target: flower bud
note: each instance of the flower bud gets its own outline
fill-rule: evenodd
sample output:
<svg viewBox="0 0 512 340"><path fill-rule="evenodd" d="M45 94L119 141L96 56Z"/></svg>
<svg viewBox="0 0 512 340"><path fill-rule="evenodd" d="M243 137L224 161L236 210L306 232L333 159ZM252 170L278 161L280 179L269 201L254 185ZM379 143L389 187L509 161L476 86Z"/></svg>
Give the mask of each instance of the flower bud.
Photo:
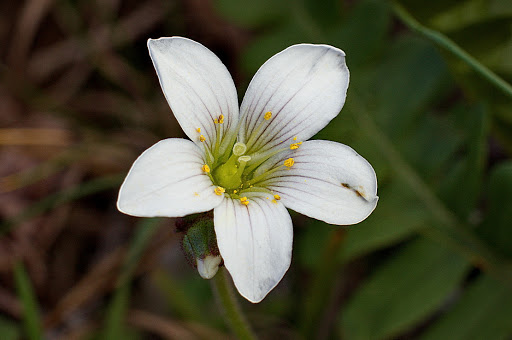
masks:
<svg viewBox="0 0 512 340"><path fill-rule="evenodd" d="M187 259L198 271L201 277L205 279L211 279L216 273L222 261L218 248L214 228L212 213L203 213L181 218L176 221L177 231L185 233L182 240L182 248Z"/></svg>

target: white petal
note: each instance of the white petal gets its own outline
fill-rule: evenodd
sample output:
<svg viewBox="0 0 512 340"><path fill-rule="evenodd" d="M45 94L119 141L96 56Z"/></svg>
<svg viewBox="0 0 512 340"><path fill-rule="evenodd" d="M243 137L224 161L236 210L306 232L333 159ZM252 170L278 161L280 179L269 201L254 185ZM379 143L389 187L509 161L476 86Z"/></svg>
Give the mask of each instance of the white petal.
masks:
<svg viewBox="0 0 512 340"><path fill-rule="evenodd" d="M219 268L219 264L221 263L222 259L220 256L208 255L203 259L197 258L196 263L198 272L203 279L209 279L213 278L216 274Z"/></svg>
<svg viewBox="0 0 512 340"><path fill-rule="evenodd" d="M225 136L226 131L235 129L238 121L238 100L236 90L232 79L228 71L217 56L204 46L189 39L178 37L149 39L147 45L163 91L170 107L184 131L191 140L198 143L200 134L204 135L208 147L215 143L215 128L214 119L218 119L219 115L225 115L224 123L220 125ZM196 131L200 128L201 132Z"/></svg>
<svg viewBox="0 0 512 340"><path fill-rule="evenodd" d="M258 71L252 80L242 103L240 111L243 118L239 140L245 143L249 142L248 154L256 151L263 152L271 147L281 143L289 143L293 137L297 137L299 141L307 140L321 129L340 112L344 104L349 81L349 72L345 62L345 53L337 48L325 45L300 44L292 46L270 58ZM273 113L270 120L264 121L264 114L269 111Z"/></svg>
<svg viewBox="0 0 512 340"><path fill-rule="evenodd" d="M280 154L269 161L257 170L256 175L261 174L268 170L282 165L285 159L293 158L295 163L291 168L283 167L270 175L272 178L266 182L266 187L280 195L285 206L298 212L331 224L342 225L355 224L365 219L375 208L378 200L377 193L377 177L370 163L358 154L351 148L342 144L328 141L314 140L304 142L299 149Z"/></svg>
<svg viewBox="0 0 512 340"><path fill-rule="evenodd" d="M170 217L179 217L194 213L209 211L221 203L223 196L217 196L214 192L215 187L210 179L202 170L202 165L205 164L200 148L188 140L172 138L160 141L144 152L133 164L120 190L117 205L120 211L129 215L145 217L163 216Z"/></svg>
<svg viewBox="0 0 512 340"><path fill-rule="evenodd" d="M263 197L251 197L247 206L242 205L239 200L225 199L220 206L216 207L214 211L214 222L218 246L225 265L231 275L240 294L253 303L260 302L280 281L289 267L291 259L293 232L291 219L285 207L279 203L274 203Z"/></svg>

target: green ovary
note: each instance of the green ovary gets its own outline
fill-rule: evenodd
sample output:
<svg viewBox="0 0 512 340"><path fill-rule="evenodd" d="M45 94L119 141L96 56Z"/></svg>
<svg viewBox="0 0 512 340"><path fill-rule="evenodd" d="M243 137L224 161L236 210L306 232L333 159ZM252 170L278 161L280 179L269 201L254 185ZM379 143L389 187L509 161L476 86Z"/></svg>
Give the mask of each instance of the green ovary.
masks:
<svg viewBox="0 0 512 340"><path fill-rule="evenodd" d="M222 187L226 189L235 189L239 187L242 183L241 176L241 172L239 172L239 167L235 164L230 164L229 160L227 163L221 165L213 172L213 176L217 184Z"/></svg>
<svg viewBox="0 0 512 340"><path fill-rule="evenodd" d="M258 167L261 164L271 156L283 150L278 150L264 158L259 160L252 165L251 156L244 155L247 150L246 144L240 143L235 143L229 155L217 157L214 153L214 159L224 159L229 158L224 163L216 164L212 164L214 169L210 175L215 185L225 189L227 194L233 198L238 198L243 192L263 192L273 194L270 190L260 186L259 183L265 180L265 178L280 167L275 168L254 178L254 172Z"/></svg>
<svg viewBox="0 0 512 340"><path fill-rule="evenodd" d="M247 163L251 158L248 156L243 156L246 150L246 146L242 143L236 143L233 148L233 152L230 157L226 163L222 164L215 169L212 175L215 180L216 184L226 189L236 189L242 186L242 178L243 172Z"/></svg>

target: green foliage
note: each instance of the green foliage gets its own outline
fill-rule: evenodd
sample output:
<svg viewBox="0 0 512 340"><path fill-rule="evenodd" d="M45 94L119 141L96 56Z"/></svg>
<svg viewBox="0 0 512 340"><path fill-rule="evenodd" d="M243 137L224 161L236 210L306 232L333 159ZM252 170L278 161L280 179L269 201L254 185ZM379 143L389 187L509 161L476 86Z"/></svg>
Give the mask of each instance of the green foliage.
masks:
<svg viewBox="0 0 512 340"><path fill-rule="evenodd" d="M397 181L386 186L380 195L378 208L369 218L353 228L347 228L347 238L343 247L340 248L340 254L345 261L364 255L376 250L394 245L412 236L419 230L428 226L428 215L424 210L422 205L410 191L406 190L403 182Z"/></svg>
<svg viewBox="0 0 512 340"><path fill-rule="evenodd" d="M20 331L16 323L7 319L3 317L0 317L0 335L1 333L3 339L6 340L15 340L19 339L20 333Z"/></svg>
<svg viewBox="0 0 512 340"><path fill-rule="evenodd" d="M289 4L288 0L263 0L259 1L243 0L217 0L215 3L217 11L223 16L232 22L244 27L261 27L267 24L272 25L285 15L288 6L293 6L293 2Z"/></svg>
<svg viewBox="0 0 512 340"><path fill-rule="evenodd" d="M14 277L17 290L22 306L23 310L24 332L28 340L39 340L43 339L42 324L41 324L39 307L33 290L32 284L23 264L17 263L14 269Z"/></svg>
<svg viewBox="0 0 512 340"><path fill-rule="evenodd" d="M133 237L125 259L121 273L118 280L118 285L107 309L104 328L101 338L108 339L124 339L127 334L124 318L129 305L131 291L130 286L130 282L134 274L136 267L140 260L152 236L158 229L158 225L161 219L155 218L141 220Z"/></svg>
<svg viewBox="0 0 512 340"><path fill-rule="evenodd" d="M149 21L160 13L144 2L141 11L150 15L140 23L173 35L187 35L225 51L234 61L235 79L246 86L259 67L272 55L295 43L331 44L344 50L351 77L346 104L340 115L314 138L334 140L351 146L375 167L379 183L377 208L368 219L355 226L337 227L296 215L292 266L281 283L260 305L242 304L259 336L297 338L391 339L395 338L444 339L509 339L512 335L512 90L512 2L503 0L409 0L391 1L369 0L348 1L328 0L215 0L211 20L193 26L193 15L179 6L173 7L158 28ZM118 24L115 10L103 5L94 21L79 14L89 3L63 1L52 13L59 21L52 30L63 30L71 41L85 41L90 34L99 40L82 50L69 75L63 66L50 66L59 71L28 89L15 87L17 95L4 106L17 108L21 91L38 94L22 106L40 111L64 110L60 114L71 121L88 123L76 128L83 140L105 132L105 125L120 124L108 138L125 133L114 148L131 155L163 133L180 129L159 124L152 112L159 111L169 120L164 100L149 84L155 83L154 72L143 68L150 63L142 40L125 47L131 29L143 33L137 14ZM134 274L160 221L147 218L136 224L120 273L108 288L97 288L95 302L108 301L103 311L94 313L92 322L100 327L89 332L102 339L144 339L149 334L168 331L200 338L226 338L225 327L208 283L198 277L196 270L185 268L185 258L176 256L178 245L169 241L164 265L148 275L160 302L158 319L167 327L145 330L127 322L126 315L143 289L133 284ZM40 199L7 201L6 208L20 213L0 223L0 240L39 240L19 225L51 215L65 204L71 208L70 215L83 216L101 209L74 206L96 194L118 188L127 168L112 176L112 163L97 171L95 159L79 156L73 147L66 155L18 175L22 187L37 184L74 166L75 171L90 162L94 171L84 171L83 179L68 182ZM22 337L32 340L44 338L39 312L53 311L46 300L37 297L31 281L22 264L15 265L12 282L22 313L18 321L12 311L0 317L0 338L10 340ZM74 82L109 83L104 93L93 84L91 91L101 93L108 107L97 101L103 120L93 121L86 113L82 118L73 111L91 101L88 96L74 101L73 95L63 94L65 109L53 97ZM203 30L216 27L219 15L236 34L232 35ZM52 35L43 35L27 45L49 44ZM115 192L104 211L114 216ZM49 230L42 224L41 239L61 231ZM47 99L37 86L52 83ZM43 262L54 249L50 246L39 255ZM62 75L64 81L53 87L52 79ZM46 52L30 51L45 61ZM142 131L138 141L133 126ZM119 12L131 12L128 3ZM194 236L212 238L201 231ZM107 45L110 35L115 43Z"/></svg>
<svg viewBox="0 0 512 340"><path fill-rule="evenodd" d="M512 162L508 161L495 167L490 175L488 192L489 192L486 217L478 230L484 239L503 254L508 256L508 258L512 258L512 230L511 226L512 216Z"/></svg>
<svg viewBox="0 0 512 340"><path fill-rule="evenodd" d="M342 314L341 331L344 337L350 339L382 339L389 338L405 330L416 322L420 321L428 316L441 306L447 297L454 292L470 266L463 258L449 250L433 242L421 239L410 242L395 255L386 261L358 290L348 303L346 308Z"/></svg>
<svg viewBox="0 0 512 340"><path fill-rule="evenodd" d="M430 340L448 338L455 340L500 339L508 339L512 331L512 294L510 294L510 288L485 275L482 275L468 286L459 300L446 315L442 316L435 325L428 329L421 340Z"/></svg>

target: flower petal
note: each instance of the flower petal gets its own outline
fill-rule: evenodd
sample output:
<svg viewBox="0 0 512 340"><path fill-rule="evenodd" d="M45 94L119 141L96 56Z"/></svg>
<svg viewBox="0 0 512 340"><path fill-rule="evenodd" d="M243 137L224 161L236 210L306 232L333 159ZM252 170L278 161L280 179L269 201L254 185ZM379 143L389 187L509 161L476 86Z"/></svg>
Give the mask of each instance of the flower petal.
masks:
<svg viewBox="0 0 512 340"><path fill-rule="evenodd" d="M257 170L255 177L271 169L280 168L269 175L270 179L266 180L265 186L281 196L282 201L285 206L298 212L331 224L342 225L355 224L365 219L375 208L378 200L376 175L370 163L348 146L334 142L318 140L304 142L299 149L280 154L271 159ZM284 159L293 158L294 164L290 168L283 166Z"/></svg>
<svg viewBox="0 0 512 340"><path fill-rule="evenodd" d="M292 46L270 58L258 71L252 80L242 103L240 111L243 118L239 140L248 144L248 154L258 151L263 152L278 144L289 143L292 138L297 137L299 141L307 140L321 129L340 112L344 104L349 81L349 72L345 62L345 53L339 49L326 45L301 44ZM271 118L266 122L264 116L269 110L272 114Z"/></svg>
<svg viewBox="0 0 512 340"><path fill-rule="evenodd" d="M280 281L289 267L291 259L293 232L291 219L285 207L280 202L274 203L263 197L251 197L247 206L241 204L238 200L226 199L214 210L214 222L218 246L225 265L232 277L236 287L242 296L254 303L260 302Z"/></svg>
<svg viewBox="0 0 512 340"><path fill-rule="evenodd" d="M199 144L201 133L205 138L205 142L210 149L215 144L216 134L214 120L219 118L222 113L224 117L224 123L220 125L224 137L228 130L235 130L238 120L238 100L235 86L229 73L218 57L200 43L181 37L169 37L171 38L149 39L147 45L163 91L171 109L184 131L191 140Z"/></svg>
<svg viewBox="0 0 512 340"><path fill-rule="evenodd" d="M223 196L217 196L214 192L214 186L211 180L202 170L204 160L200 148L188 140L172 138L160 141L145 151L133 164L120 190L117 205L119 210L124 213L135 216L146 217L162 216L171 217L179 217L212 209L221 203Z"/></svg>

